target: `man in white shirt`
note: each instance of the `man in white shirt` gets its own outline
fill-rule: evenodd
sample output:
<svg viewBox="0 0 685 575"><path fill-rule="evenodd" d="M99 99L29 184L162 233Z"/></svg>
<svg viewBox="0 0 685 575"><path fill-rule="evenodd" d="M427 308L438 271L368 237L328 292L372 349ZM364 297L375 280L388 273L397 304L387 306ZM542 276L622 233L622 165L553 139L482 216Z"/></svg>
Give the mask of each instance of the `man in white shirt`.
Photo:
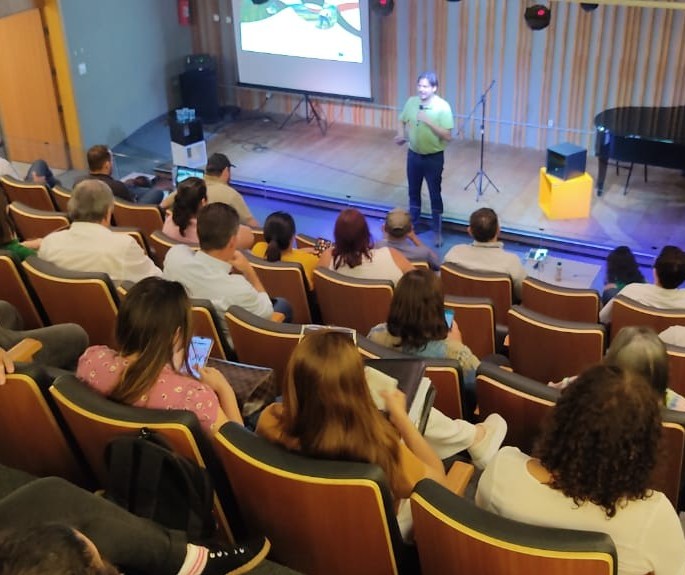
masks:
<svg viewBox="0 0 685 575"><path fill-rule="evenodd" d="M471 213L468 231L469 235L475 240L470 244L455 245L447 252L444 258L444 263L454 263L472 270L488 272L506 273L512 277L514 295L515 299L520 300L521 290L521 285L527 274L518 256L503 249L503 243L497 240L500 230L497 214L491 208L482 208Z"/></svg>
<svg viewBox="0 0 685 575"><path fill-rule="evenodd" d="M236 249L239 218L237 211L231 206L220 202L205 206L198 214L197 229L201 251L193 251L188 245L180 245L172 247L167 254L164 263L164 275L167 279L180 282L186 289L191 297L211 300L221 319L230 306L237 305L263 318L269 319L274 311L280 311L287 316L293 314L288 303L283 300L276 300L276 309L254 269L242 253Z"/></svg>
<svg viewBox="0 0 685 575"><path fill-rule="evenodd" d="M634 283L626 285L618 294L624 296L644 305L660 309L685 309L685 290L677 289L685 280L685 252L677 246L665 246L655 260L654 269L654 284L644 284ZM601 309L599 318L601 322L606 324L610 323L613 306L613 298Z"/></svg>
<svg viewBox="0 0 685 575"><path fill-rule="evenodd" d="M114 282L128 281L135 282L150 276L161 276L162 272L154 264L135 240L127 234L114 232L109 229L114 202L111 189L103 182L96 180L84 180L75 186L68 204L68 214L73 223L68 230L54 232L43 238L38 254L39 257L67 270L107 273Z"/></svg>

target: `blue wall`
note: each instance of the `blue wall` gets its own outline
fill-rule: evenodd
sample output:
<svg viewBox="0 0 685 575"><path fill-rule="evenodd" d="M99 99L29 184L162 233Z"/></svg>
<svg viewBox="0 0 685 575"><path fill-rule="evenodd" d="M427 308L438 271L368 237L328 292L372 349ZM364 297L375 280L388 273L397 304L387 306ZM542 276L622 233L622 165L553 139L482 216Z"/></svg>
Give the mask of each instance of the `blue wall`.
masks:
<svg viewBox="0 0 685 575"><path fill-rule="evenodd" d="M84 149L96 144L116 145L141 126L178 105L177 76L183 69L183 58L192 51L190 29L177 24L176 0L60 0L60 7L68 48L70 66ZM85 63L88 72L80 76L78 69L79 63Z"/></svg>

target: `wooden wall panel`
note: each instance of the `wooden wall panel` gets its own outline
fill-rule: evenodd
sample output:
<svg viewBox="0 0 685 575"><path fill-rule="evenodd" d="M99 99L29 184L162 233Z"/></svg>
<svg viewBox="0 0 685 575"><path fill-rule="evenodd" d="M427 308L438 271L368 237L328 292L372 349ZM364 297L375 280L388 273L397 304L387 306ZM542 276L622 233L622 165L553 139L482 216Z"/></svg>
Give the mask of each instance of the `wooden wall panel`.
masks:
<svg viewBox="0 0 685 575"><path fill-rule="evenodd" d="M375 62L376 92L373 104L319 99L328 120L393 129L405 96L414 92L416 75L424 69L435 69L441 79L440 94L449 98L459 126L476 104L482 92L494 78L497 83L488 100L486 137L489 141L545 149L550 143L566 140L590 147L593 140L593 118L599 111L616 106L670 106L685 104L685 2L657 2L658 9L626 2L631 5L603 4L588 14L575 2L551 2L553 20L547 29L533 33L523 21L526 0L481 0L477 2L448 3L444 0L402 0L389 17L370 16L380 20L380 62ZM216 50L221 44L212 33L205 35L207 17L200 14L217 0L207 2L193 1L199 14L195 45L198 52ZM288 113L297 102L296 96L275 92L268 104L269 113ZM264 93L257 90L238 90L238 105L252 110L264 104ZM467 137L478 137L478 114L465 125ZM448 54L448 46L456 46L457 54Z"/></svg>

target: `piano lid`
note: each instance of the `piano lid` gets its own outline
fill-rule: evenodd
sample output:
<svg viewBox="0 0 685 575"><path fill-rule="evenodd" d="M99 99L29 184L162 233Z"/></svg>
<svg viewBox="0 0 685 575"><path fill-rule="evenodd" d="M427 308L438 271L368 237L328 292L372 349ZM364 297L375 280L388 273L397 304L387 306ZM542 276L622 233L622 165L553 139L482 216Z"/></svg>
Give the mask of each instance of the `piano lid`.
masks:
<svg viewBox="0 0 685 575"><path fill-rule="evenodd" d="M685 145L685 105L676 107L621 107L604 110L595 116L594 122L597 130L609 132L613 135L628 138L633 138Z"/></svg>

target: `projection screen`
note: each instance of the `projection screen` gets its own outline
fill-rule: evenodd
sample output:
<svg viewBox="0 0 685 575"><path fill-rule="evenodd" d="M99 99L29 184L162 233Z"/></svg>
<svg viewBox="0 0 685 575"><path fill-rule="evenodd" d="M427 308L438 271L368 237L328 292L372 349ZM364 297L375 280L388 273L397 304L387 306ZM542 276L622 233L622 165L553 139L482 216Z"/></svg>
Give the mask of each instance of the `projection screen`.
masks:
<svg viewBox="0 0 685 575"><path fill-rule="evenodd" d="M295 92L331 95L364 99L372 99L371 80L368 0L349 1L345 0L269 0L263 4L256 5L250 0L232 0L239 84L269 89L282 89Z"/></svg>

